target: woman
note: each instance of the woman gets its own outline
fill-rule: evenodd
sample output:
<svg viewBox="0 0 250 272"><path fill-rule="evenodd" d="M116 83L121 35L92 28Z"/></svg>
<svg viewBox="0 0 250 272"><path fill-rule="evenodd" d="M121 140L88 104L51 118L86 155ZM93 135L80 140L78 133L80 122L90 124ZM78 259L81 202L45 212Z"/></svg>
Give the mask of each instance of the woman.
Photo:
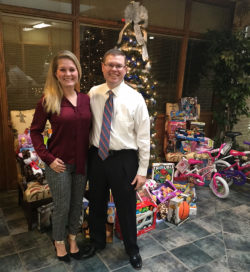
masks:
<svg viewBox="0 0 250 272"><path fill-rule="evenodd" d="M90 104L88 96L82 93L78 93L75 89L76 84L79 83L82 74L81 67L77 58L72 52L64 50L58 53L51 61L45 85L43 96L37 105L30 131L32 141L36 151L45 164L46 177L53 197L54 208L52 218L52 233L55 247L58 259L66 262L70 262L70 256L76 259L80 259L81 255L76 242L76 235L79 229L79 220L81 212L82 202L86 180L85 166L88 148L89 133L91 120ZM52 129L52 135L48 142L47 147L45 146L42 133L48 119ZM65 246L66 226L68 226L68 241L70 249L70 253L68 254Z"/></svg>

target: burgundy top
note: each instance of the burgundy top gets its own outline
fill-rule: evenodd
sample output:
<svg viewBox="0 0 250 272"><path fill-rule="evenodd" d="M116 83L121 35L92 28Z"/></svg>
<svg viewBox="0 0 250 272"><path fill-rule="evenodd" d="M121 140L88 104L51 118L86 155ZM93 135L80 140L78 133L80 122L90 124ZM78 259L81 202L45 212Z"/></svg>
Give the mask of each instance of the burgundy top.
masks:
<svg viewBox="0 0 250 272"><path fill-rule="evenodd" d="M60 115L48 113L46 113L42 103L43 99L42 97L37 105L33 120L31 126L30 133L33 145L40 158L49 166L56 158L60 158L64 163L71 164L76 164L76 173L85 175L85 166L89 144L89 134L91 122L90 102L88 95L81 93L77 93L77 105L76 107L71 104L69 100L63 97L61 104L61 108ZM44 144L42 133L44 130L47 119L50 121L52 130L52 135L48 142L48 149Z"/></svg>

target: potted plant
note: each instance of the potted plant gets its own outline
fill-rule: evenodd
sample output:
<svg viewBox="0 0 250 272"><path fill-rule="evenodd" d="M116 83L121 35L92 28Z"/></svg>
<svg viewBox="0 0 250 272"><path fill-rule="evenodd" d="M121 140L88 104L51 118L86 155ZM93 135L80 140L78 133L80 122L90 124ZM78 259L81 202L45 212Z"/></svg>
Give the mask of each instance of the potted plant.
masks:
<svg viewBox="0 0 250 272"><path fill-rule="evenodd" d="M214 119L217 125L216 140L222 141L225 131L232 130L234 126L242 115L250 116L249 105L247 103L247 98L250 97L250 40L245 37L244 31L213 31L209 30L204 36L205 40L207 41L204 52L204 62L202 72L208 76L211 81L213 92L213 111Z"/></svg>

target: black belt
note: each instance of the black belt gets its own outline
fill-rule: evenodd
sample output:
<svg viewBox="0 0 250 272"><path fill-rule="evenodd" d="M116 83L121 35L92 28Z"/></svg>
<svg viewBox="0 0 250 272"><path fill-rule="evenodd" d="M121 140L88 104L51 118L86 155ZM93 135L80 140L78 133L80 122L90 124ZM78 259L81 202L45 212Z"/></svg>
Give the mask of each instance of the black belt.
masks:
<svg viewBox="0 0 250 272"><path fill-rule="evenodd" d="M131 152L131 151L135 152L138 150L132 149L123 149L119 150L109 150L109 156L113 156L117 155L121 153L127 152ZM98 148L94 146L90 147L92 148L97 151L98 151Z"/></svg>

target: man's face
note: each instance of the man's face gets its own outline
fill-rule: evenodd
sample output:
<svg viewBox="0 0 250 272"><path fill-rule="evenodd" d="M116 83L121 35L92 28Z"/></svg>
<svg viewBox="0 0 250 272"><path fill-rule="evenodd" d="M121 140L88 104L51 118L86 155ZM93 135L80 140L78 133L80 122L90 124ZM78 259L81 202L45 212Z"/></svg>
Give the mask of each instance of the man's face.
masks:
<svg viewBox="0 0 250 272"><path fill-rule="evenodd" d="M124 56L116 55L108 55L106 58L104 63L102 63L102 71L105 79L109 88L112 88L110 89L117 87L123 80L126 73L127 69L125 65L125 58Z"/></svg>

